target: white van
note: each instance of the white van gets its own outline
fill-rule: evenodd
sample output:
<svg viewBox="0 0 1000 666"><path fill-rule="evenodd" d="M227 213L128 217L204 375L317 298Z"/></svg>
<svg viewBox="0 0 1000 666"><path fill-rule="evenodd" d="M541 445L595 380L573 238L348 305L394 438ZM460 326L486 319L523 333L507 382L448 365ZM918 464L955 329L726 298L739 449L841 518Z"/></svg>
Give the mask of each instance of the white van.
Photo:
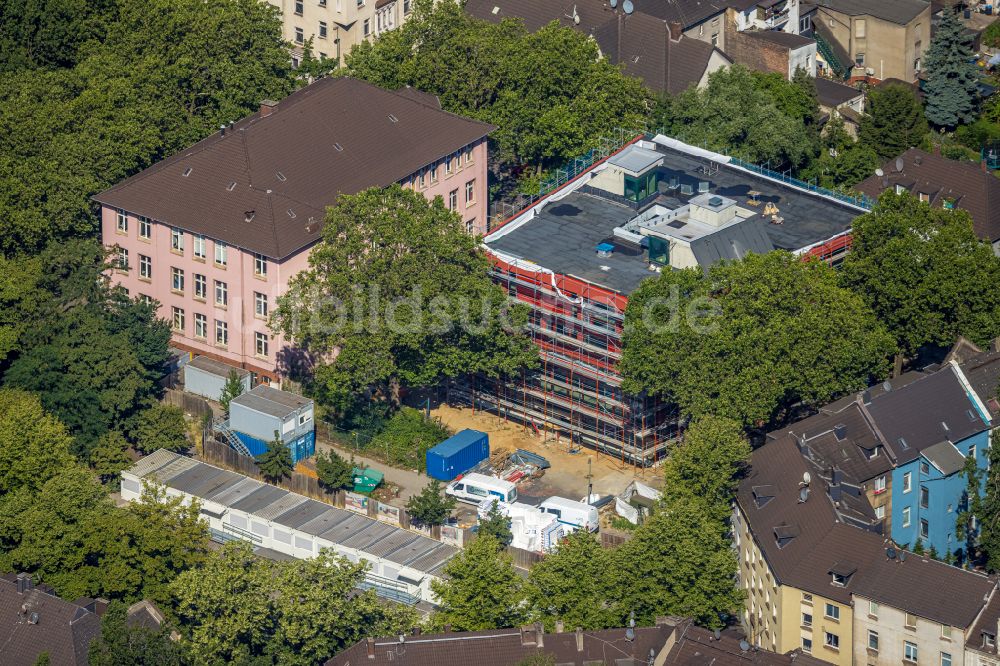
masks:
<svg viewBox="0 0 1000 666"><path fill-rule="evenodd" d="M597 508L591 505L561 497L553 496L541 503L538 509L555 516L560 523L575 529L585 529L591 532L596 532L599 527L599 518Z"/></svg>
<svg viewBox="0 0 1000 666"><path fill-rule="evenodd" d="M461 501L479 505L485 498L496 498L502 502L511 503L517 500L517 490L515 484L506 480L477 473L470 473L448 484L446 488L446 494L450 495Z"/></svg>

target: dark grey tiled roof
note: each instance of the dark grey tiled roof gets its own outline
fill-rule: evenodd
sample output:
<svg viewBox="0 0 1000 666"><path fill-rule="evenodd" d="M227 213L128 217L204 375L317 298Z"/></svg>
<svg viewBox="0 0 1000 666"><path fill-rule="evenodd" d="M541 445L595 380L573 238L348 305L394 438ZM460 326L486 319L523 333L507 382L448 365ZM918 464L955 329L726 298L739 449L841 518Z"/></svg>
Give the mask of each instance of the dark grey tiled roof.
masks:
<svg viewBox="0 0 1000 666"><path fill-rule="evenodd" d="M373 186L387 186L487 135L493 126L442 111L408 90L401 93L381 89L362 81L344 77L321 79L281 100L265 118L256 113L241 120L222 137L219 132L93 197L96 201L280 260L318 241L327 206L334 205L340 194L353 194Z"/></svg>
<svg viewBox="0 0 1000 666"><path fill-rule="evenodd" d="M929 13L930 3L922 0L810 0L811 4L833 10L847 15L856 16L867 15L901 25L905 25L925 11Z"/></svg>

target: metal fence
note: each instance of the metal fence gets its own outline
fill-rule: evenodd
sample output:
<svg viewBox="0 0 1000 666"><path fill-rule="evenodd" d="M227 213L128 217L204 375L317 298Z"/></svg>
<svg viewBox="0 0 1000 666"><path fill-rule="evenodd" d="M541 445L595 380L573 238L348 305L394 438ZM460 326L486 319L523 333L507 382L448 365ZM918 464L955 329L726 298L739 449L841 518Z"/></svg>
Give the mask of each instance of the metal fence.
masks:
<svg viewBox="0 0 1000 666"><path fill-rule="evenodd" d="M741 167L747 170L769 178L775 179L798 188L814 192L866 210L871 210L876 202L862 193L851 195L821 187L792 177L784 173L777 172L736 158L730 158L730 164Z"/></svg>

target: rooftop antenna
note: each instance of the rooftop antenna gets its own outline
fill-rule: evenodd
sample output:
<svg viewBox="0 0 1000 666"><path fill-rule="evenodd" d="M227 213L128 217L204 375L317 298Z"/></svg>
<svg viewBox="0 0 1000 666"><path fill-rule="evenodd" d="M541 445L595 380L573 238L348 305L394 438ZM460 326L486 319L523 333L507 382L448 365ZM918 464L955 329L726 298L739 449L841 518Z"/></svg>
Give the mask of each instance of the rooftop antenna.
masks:
<svg viewBox="0 0 1000 666"><path fill-rule="evenodd" d="M635 638L635 621L634 610L630 614L629 625L626 629L626 640L632 642Z"/></svg>
<svg viewBox="0 0 1000 666"><path fill-rule="evenodd" d="M623 12L627 15L631 15L635 9L631 0L623 0L622 6Z"/></svg>

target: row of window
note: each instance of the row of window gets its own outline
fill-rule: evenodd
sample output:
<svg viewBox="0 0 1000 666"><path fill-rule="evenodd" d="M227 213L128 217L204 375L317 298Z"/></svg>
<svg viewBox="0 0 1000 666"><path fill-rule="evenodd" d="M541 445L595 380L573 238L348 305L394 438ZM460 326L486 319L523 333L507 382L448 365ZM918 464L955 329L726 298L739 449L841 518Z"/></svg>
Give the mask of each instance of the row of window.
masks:
<svg viewBox="0 0 1000 666"><path fill-rule="evenodd" d="M379 32L395 28L394 15L391 11L387 10L377 14ZM319 21L317 35L319 39L327 39L329 34L327 21ZM303 27L294 27L295 43L303 45L305 40ZM368 37L371 33L371 27L370 18L364 18L363 23L363 36ZM411 0L403 0L402 8L404 16L409 15L411 8ZM304 8L302 1L296 1L295 15L302 16ZM359 0L357 7L364 7L364 0ZM327 2L323 1L319 5L324 8ZM337 11L342 11L339 1ZM321 58L326 56L321 53Z"/></svg>
<svg viewBox="0 0 1000 666"><path fill-rule="evenodd" d="M295 0L294 7L294 14L301 16L304 12L304 0ZM318 6L324 8L328 6L327 0L318 0ZM342 0L337 0L336 9L337 12L342 12ZM358 9L365 5L365 0L356 0L356 5ZM405 1L404 6L409 7L409 0Z"/></svg>
<svg viewBox="0 0 1000 666"><path fill-rule="evenodd" d="M191 233L194 259L207 260L207 240L205 236ZM184 255L186 232L177 228L171 228L171 251L176 254ZM214 263L222 268L228 265L228 245L221 241L214 241ZM261 254L254 253L254 274L259 277L265 278L268 273L268 262L266 257ZM138 238L145 240L151 240L151 222L147 217L138 216ZM128 234L129 228L129 222L127 214L120 209L117 213L117 231L122 234ZM124 251L127 259L127 250Z"/></svg>
<svg viewBox="0 0 1000 666"><path fill-rule="evenodd" d="M214 324L214 342L217 346L226 347L229 343L229 327L226 321L215 319ZM194 338L207 340L209 335L208 324L208 317L201 313L194 313ZM176 332L186 335L186 314L183 308L172 306L172 329ZM255 355L262 358L268 358L270 336L263 332L255 332Z"/></svg>
<svg viewBox="0 0 1000 666"><path fill-rule="evenodd" d="M473 153L470 147L449 156L442 161L419 171L416 180L416 184L419 189L424 189L430 184L436 184L439 180L439 172L443 169L445 177L449 177L463 168L473 164ZM466 183L467 203L474 202L474 188L475 178Z"/></svg>

